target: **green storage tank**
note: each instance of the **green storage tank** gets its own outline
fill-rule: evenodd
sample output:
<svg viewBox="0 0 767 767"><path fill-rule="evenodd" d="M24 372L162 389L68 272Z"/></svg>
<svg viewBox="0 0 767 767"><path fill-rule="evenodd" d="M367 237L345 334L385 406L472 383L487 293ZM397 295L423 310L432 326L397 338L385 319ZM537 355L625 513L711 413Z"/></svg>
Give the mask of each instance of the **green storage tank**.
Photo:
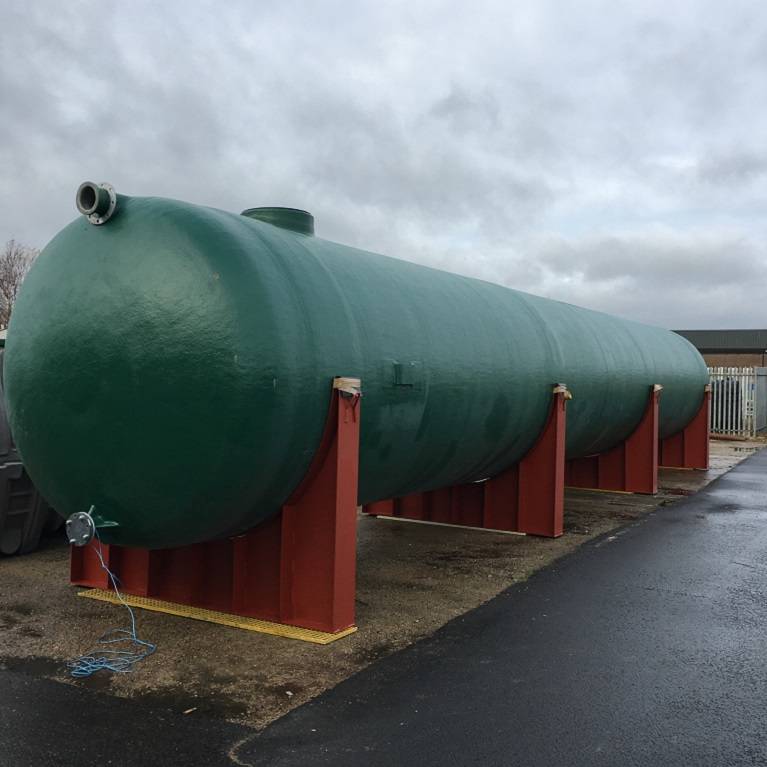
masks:
<svg viewBox="0 0 767 767"><path fill-rule="evenodd" d="M10 424L25 463L42 494L65 516L95 506L99 516L117 524L100 532L106 542L157 548L189 544L242 532L276 513L303 477L321 440L334 375L360 377L363 391L358 501L363 503L490 477L524 456L539 435L549 412L552 384L566 382L573 395L567 417L567 454L570 459L607 450L628 436L642 418L651 384L661 383L660 430L663 438L681 430L698 411L707 379L706 365L692 344L672 332L314 238L312 217L303 211L275 208L250 210L239 215L168 199L117 197L110 187L86 183L77 192L81 216L58 234L42 252L21 289L9 331L4 365Z"/></svg>

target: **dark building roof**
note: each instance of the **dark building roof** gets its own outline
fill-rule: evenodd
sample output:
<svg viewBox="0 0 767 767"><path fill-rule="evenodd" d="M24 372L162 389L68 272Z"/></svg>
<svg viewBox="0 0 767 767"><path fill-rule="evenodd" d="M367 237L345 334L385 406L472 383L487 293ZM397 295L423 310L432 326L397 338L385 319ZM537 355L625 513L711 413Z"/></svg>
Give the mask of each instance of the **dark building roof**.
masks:
<svg viewBox="0 0 767 767"><path fill-rule="evenodd" d="M737 352L746 353L763 353L767 348L767 329L733 329L731 330L679 330L673 331L688 339L700 352L717 353Z"/></svg>

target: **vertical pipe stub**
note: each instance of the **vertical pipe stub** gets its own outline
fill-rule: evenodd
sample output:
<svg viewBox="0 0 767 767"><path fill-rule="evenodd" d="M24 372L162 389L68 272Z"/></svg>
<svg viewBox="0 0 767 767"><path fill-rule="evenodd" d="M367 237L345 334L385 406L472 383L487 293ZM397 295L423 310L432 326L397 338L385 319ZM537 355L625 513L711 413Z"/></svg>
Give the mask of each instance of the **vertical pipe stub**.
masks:
<svg viewBox="0 0 767 767"><path fill-rule="evenodd" d="M76 204L78 211L88 219L93 225L101 225L110 219L116 210L117 202L117 196L112 186L107 183L97 184L93 182L86 181L79 186L76 195Z"/></svg>
<svg viewBox="0 0 767 767"><path fill-rule="evenodd" d="M314 218L309 212L298 209L282 207L258 207L244 210L241 215L267 223L285 229L306 235L314 235Z"/></svg>

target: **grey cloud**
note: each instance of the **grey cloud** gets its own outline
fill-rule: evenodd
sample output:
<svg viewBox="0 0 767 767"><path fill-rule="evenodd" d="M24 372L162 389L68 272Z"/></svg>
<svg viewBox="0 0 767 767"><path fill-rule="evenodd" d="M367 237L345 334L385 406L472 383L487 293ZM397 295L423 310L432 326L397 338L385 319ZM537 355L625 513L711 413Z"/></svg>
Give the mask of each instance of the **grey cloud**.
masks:
<svg viewBox="0 0 767 767"><path fill-rule="evenodd" d="M573 242L559 240L542 247L537 254L539 263L558 276L577 277L591 283L629 281L633 284L654 283L665 284L672 280L678 286L684 284L699 287L712 283L719 285L752 281L761 277L767 257L767 249L738 236L709 232L704 236L680 236L671 232L649 233L640 235L597 237L589 237Z"/></svg>
<svg viewBox="0 0 767 767"><path fill-rule="evenodd" d="M475 92L452 83L448 94L434 102L428 111L428 116L446 120L450 125L451 129L460 134L470 133L474 131L497 127L499 123L499 106L492 93Z"/></svg>
<svg viewBox="0 0 767 767"><path fill-rule="evenodd" d="M767 174L767 153L751 151L735 151L725 155L711 156L704 159L699 168L699 173L701 180L714 185L722 184L726 185L748 183Z"/></svg>
<svg viewBox="0 0 767 767"><path fill-rule="evenodd" d="M766 10L757 2L638 3L569 5L547 0L519 4L487 0L466 7L447 2L342 3L338 0L257 6L237 0L224 4L102 0L96 14L89 3L25 3L9 0L0 11L0 241L12 238L40 247L74 215L73 192L82 179L108 180L126 194L166 195L237 211L257 204L286 204L312 209L321 236L566 300L666 325L765 325L760 297L767 285L763 202L767 189L763 136L767 134Z"/></svg>
<svg viewBox="0 0 767 767"><path fill-rule="evenodd" d="M560 239L527 243L537 269L527 286L535 292L545 292L557 299L580 303L589 296L588 304L594 308L655 324L664 324L662 311L675 317L681 326L700 325L699 317L707 317L716 324L730 321L747 327L760 317L762 301L760 294L767 265L767 244L726 232L706 230L682 236L671 231L637 235L615 235L608 238L585 237L573 241Z"/></svg>

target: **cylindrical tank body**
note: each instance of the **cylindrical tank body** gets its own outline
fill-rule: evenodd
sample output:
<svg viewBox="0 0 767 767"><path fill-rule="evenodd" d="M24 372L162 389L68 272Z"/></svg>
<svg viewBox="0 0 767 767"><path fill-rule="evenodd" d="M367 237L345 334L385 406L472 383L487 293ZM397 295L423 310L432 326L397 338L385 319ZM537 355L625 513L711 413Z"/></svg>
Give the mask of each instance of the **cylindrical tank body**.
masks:
<svg viewBox="0 0 767 767"><path fill-rule="evenodd" d="M663 384L659 420L662 437L680 431L698 411L707 377L705 363L691 344L672 332L344 246L244 216L165 199L119 197L113 217L99 227L80 217L57 235L41 254L20 291L8 336L4 375L12 428L26 466L46 499L64 515L96 507L98 515L119 525L102 531L104 541L155 548L187 544L244 531L277 512L303 477L320 442L334 376L360 377L363 390L359 486L360 503L491 477L525 455L540 433L549 412L552 384L566 383L573 395L567 415L567 455L572 458L604 451L629 436L643 415L651 384Z"/></svg>

